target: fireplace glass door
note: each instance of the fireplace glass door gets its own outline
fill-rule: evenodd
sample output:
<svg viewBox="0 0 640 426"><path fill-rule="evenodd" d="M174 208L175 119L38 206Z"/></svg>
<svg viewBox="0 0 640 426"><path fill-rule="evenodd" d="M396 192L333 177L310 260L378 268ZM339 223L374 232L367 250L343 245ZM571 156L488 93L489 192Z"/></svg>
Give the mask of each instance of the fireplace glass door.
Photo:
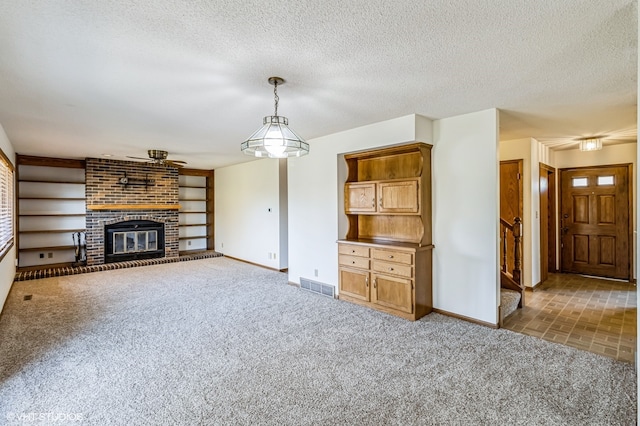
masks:
<svg viewBox="0 0 640 426"><path fill-rule="evenodd" d="M113 232L113 254L117 254L138 253L158 250L157 241L157 230L152 230L150 231L116 232Z"/></svg>

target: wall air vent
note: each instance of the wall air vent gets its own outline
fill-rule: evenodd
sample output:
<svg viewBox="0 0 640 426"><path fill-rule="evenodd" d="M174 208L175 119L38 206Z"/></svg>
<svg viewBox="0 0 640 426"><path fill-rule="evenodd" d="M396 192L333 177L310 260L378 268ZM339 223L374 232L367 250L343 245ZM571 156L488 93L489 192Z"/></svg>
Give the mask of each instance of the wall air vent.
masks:
<svg viewBox="0 0 640 426"><path fill-rule="evenodd" d="M335 298L335 286L307 279L300 277L300 287L301 289L320 294L328 297Z"/></svg>

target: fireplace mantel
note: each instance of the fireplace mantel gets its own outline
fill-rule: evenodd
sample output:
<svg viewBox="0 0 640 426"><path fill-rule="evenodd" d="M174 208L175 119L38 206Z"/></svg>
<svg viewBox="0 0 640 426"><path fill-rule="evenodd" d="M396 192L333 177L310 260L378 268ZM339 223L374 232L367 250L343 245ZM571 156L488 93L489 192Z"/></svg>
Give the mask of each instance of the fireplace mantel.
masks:
<svg viewBox="0 0 640 426"><path fill-rule="evenodd" d="M180 210L180 204L93 204L91 205L87 205L87 210L97 211L114 210Z"/></svg>

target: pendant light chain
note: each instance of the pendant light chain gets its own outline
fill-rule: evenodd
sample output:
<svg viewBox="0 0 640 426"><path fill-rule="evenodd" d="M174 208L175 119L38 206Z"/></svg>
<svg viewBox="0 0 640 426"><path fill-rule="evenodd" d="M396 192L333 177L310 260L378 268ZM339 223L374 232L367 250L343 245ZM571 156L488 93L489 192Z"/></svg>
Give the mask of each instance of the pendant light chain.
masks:
<svg viewBox="0 0 640 426"><path fill-rule="evenodd" d="M274 82L274 92L275 110L275 116L278 116L278 109L279 97L277 93L277 88L278 84L277 80L275 81Z"/></svg>
<svg viewBox="0 0 640 426"><path fill-rule="evenodd" d="M265 116L263 119L263 126L256 131L246 140L241 145L241 151L246 154L258 157L278 158L299 157L309 154L309 144L288 126L288 121L287 117L278 115L279 98L277 90L279 85L285 83L285 80L279 77L274 76L267 79L268 83L274 86L273 90L274 96L274 106L275 112L273 116Z"/></svg>

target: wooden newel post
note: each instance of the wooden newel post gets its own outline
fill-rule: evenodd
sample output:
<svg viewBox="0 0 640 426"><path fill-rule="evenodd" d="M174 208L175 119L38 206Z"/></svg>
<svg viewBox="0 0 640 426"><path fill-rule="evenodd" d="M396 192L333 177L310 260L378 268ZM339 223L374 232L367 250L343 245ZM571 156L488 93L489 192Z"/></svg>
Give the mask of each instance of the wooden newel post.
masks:
<svg viewBox="0 0 640 426"><path fill-rule="evenodd" d="M502 253L503 257L502 264L502 271L506 273L508 269L507 266L507 242L508 232L507 227L503 226L502 245Z"/></svg>
<svg viewBox="0 0 640 426"><path fill-rule="evenodd" d="M519 284L521 284L521 256L520 252L521 230L521 217L515 217L514 220L513 235L514 233L514 262L513 279Z"/></svg>

